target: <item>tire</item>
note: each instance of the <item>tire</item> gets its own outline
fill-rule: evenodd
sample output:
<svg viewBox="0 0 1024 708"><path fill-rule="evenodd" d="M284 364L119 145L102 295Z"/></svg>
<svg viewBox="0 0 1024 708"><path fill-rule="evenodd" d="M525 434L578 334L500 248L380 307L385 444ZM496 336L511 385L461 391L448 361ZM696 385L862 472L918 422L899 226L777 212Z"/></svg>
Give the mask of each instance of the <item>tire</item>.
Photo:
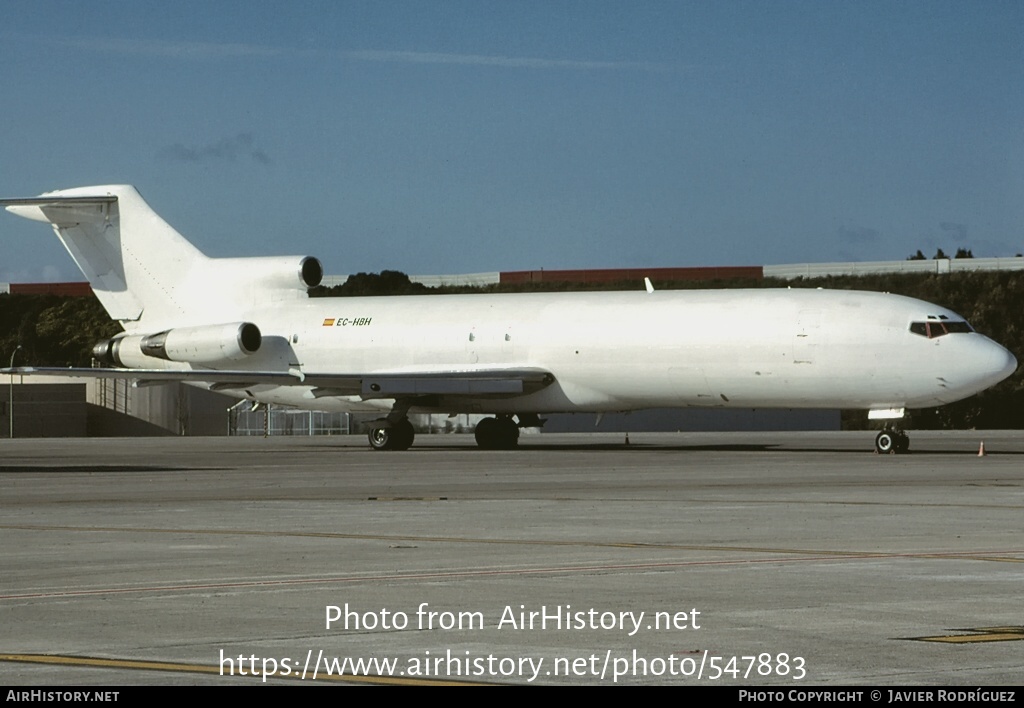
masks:
<svg viewBox="0 0 1024 708"><path fill-rule="evenodd" d="M894 433L887 431L882 431L876 436L875 445L877 454L895 454L897 450L897 439Z"/></svg>
<svg viewBox="0 0 1024 708"><path fill-rule="evenodd" d="M391 449L396 450L408 450L413 443L415 436L415 432L411 423L407 418L392 425L391 434L393 442Z"/></svg>
<svg viewBox="0 0 1024 708"><path fill-rule="evenodd" d="M415 437L415 432L410 421L406 418L387 427L374 427L369 430L368 437L371 448L381 451L398 451L410 449Z"/></svg>
<svg viewBox="0 0 1024 708"><path fill-rule="evenodd" d="M477 425L474 433L477 444L481 449L496 450L507 450L516 448L519 436L519 428L511 418L495 418L491 417L480 420Z"/></svg>
<svg viewBox="0 0 1024 708"><path fill-rule="evenodd" d="M371 448L379 451L391 449L392 439L390 428L376 427L370 429L368 433L368 438Z"/></svg>
<svg viewBox="0 0 1024 708"><path fill-rule="evenodd" d="M906 454L909 452L910 444L909 436L904 432L901 431L898 436L896 451L897 454Z"/></svg>
<svg viewBox="0 0 1024 708"><path fill-rule="evenodd" d="M496 449L496 439L498 436L498 421L494 418L484 418L478 422L474 431L474 437L479 447L483 449Z"/></svg>
<svg viewBox="0 0 1024 708"><path fill-rule="evenodd" d="M497 439L497 449L509 450L517 448L520 432L519 428L511 418L501 418L497 420L498 426L496 427Z"/></svg>

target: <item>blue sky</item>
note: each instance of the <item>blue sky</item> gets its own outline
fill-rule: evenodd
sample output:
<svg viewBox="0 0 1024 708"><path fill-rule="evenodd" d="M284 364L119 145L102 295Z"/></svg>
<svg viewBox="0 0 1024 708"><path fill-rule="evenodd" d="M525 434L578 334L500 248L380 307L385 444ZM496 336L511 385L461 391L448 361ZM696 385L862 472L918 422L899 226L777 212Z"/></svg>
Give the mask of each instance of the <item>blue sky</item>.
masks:
<svg viewBox="0 0 1024 708"><path fill-rule="evenodd" d="M972 248L976 256L1013 256L1024 248L1024 2L485 2L61 2L6 0L0 30L0 196L22 197L57 188L124 182L136 185L156 211L210 256L315 254L330 274L395 269L415 274L531 269L736 265L903 258L917 250ZM4 214L0 219L0 282L82 279L56 239L41 225Z"/></svg>

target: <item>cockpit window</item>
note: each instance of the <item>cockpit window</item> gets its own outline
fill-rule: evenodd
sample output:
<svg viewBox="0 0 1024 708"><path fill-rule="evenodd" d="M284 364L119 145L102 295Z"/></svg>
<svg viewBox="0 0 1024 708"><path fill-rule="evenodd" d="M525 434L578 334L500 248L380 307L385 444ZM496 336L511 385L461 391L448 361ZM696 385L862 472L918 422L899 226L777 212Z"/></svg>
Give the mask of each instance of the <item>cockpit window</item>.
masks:
<svg viewBox="0 0 1024 708"><path fill-rule="evenodd" d="M909 326L912 333L932 339L954 333L964 333L973 332L973 328L965 321L951 321L945 318L942 320L933 320L914 322Z"/></svg>

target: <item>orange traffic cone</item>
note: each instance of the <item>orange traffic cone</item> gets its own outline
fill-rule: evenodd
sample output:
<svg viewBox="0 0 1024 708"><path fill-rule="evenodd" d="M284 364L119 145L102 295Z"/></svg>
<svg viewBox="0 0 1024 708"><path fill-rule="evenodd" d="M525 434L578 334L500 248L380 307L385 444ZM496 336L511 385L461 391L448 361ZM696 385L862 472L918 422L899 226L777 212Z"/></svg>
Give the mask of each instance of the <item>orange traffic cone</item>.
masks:
<svg viewBox="0 0 1024 708"><path fill-rule="evenodd" d="M985 445L984 441L983 440L980 444L978 453L977 457L982 457L986 456Z"/></svg>

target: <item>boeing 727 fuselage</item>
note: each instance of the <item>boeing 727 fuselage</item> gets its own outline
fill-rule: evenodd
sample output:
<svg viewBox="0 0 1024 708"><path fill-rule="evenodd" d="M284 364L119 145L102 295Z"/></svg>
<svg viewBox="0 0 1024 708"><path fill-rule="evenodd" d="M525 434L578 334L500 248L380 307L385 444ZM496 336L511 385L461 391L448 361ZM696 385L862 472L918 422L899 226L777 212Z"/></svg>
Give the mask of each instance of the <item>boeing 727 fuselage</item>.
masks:
<svg viewBox="0 0 1024 708"><path fill-rule="evenodd" d="M491 414L478 424L476 438L483 448L513 448L522 426L539 424L541 413L623 411L662 407L816 408L866 409L872 418L898 420L907 409L938 406L968 397L1006 378L1017 368L1014 356L949 310L915 299L883 293L800 289L499 294L309 299L306 291L322 277L318 260L307 257L214 259L201 253L151 210L133 187L121 185L64 190L26 199L0 200L13 213L51 224L111 316L120 321L126 332L96 346L95 355L111 368L78 370L21 368L16 372L183 381L254 401L318 410L383 412L368 434L375 449L406 449L414 442L409 413L423 412ZM875 439L880 452L906 450L906 434L891 424Z"/></svg>

